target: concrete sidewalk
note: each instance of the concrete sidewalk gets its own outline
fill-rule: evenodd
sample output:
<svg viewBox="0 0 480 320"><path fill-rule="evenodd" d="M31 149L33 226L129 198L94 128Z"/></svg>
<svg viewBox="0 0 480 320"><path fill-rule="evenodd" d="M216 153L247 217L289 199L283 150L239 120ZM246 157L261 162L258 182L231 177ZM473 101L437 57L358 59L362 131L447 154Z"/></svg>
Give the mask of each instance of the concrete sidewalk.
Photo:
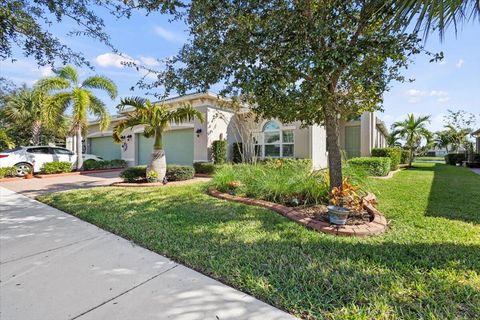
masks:
<svg viewBox="0 0 480 320"><path fill-rule="evenodd" d="M0 319L7 319L176 319L295 319L291 316L254 298L152 252L65 213L21 195L0 187Z"/></svg>

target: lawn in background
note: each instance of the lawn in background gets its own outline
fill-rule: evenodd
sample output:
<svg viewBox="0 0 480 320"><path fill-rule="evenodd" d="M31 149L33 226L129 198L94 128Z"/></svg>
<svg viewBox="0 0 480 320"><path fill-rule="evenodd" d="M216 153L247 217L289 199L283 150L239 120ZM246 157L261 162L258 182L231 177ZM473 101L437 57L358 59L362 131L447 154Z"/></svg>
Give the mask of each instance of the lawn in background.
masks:
<svg viewBox="0 0 480 320"><path fill-rule="evenodd" d="M480 176L464 168L428 163L416 163L413 168L397 172L391 180L370 180L370 186L377 195L380 203L379 208L390 222L391 230L381 236L362 238L343 238L311 231L267 209L223 201L206 195L206 185L195 185L160 188L129 188L107 187L58 193L39 197L42 201L81 218L233 286L260 299L300 317L309 319L336 318L365 319L420 318L427 319L480 318Z"/></svg>

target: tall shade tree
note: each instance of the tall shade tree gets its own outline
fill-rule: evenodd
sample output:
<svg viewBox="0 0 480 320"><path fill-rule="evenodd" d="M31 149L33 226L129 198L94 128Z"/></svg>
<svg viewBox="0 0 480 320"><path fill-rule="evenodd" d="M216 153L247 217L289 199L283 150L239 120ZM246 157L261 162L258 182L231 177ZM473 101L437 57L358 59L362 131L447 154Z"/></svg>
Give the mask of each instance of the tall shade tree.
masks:
<svg viewBox="0 0 480 320"><path fill-rule="evenodd" d="M192 90L205 91L215 84L224 85L220 95L233 95L239 102L250 106L262 118L276 118L283 122L299 121L306 125L325 125L327 136L328 162L331 187L342 186L342 166L339 142L339 120L356 116L366 111L373 111L380 108L383 94L392 80L404 80L399 71L409 63L409 55L420 52L419 40L416 36L403 32L403 27L392 26L391 22L394 16L393 5L385 6L383 1L374 0L364 1L335 0L331 1L239 1L216 0L212 1L191 1L185 18L192 38L171 61L165 74L152 86L161 86L181 92Z"/></svg>
<svg viewBox="0 0 480 320"><path fill-rule="evenodd" d="M151 157L146 169L146 173L153 171L156 173L159 180L163 180L166 174L166 161L165 152L163 148L162 137L165 130L173 123L180 123L193 120L196 116L202 123L204 120L203 114L189 105L174 109L167 108L164 104L158 103L153 103L148 99L136 97L122 99L117 108L121 112L125 110L125 107L133 107L134 110L126 114L126 118L117 123L113 129L113 138L115 142L119 143L123 142L121 136L124 131L137 125L144 125L144 136L148 138L153 137L154 143Z"/></svg>
<svg viewBox="0 0 480 320"><path fill-rule="evenodd" d="M77 71L71 66L66 66L56 71L56 76L43 79L39 81L38 86L44 90L60 90L52 95L52 100L48 108L46 119L50 122L55 119L55 115L60 113L64 114L67 110L71 110L71 133L75 134L76 140L77 168L80 170L83 166L82 145L82 134L86 134L88 119L88 115L92 114L98 118L100 130L105 130L108 126L110 122L110 117L104 102L96 96L91 90L96 89L106 91L112 100L116 98L117 94L117 87L111 80L103 76L97 75L89 77L82 82L79 82Z"/></svg>
<svg viewBox="0 0 480 320"><path fill-rule="evenodd" d="M430 116L419 116L417 119L413 114L409 114L405 120L396 122L392 125L393 129L393 133L397 135L401 138L405 140L407 147L409 151L409 166L411 167L414 155L415 149L421 144L421 140L424 139L430 142L431 134L426 127L427 124L430 123Z"/></svg>

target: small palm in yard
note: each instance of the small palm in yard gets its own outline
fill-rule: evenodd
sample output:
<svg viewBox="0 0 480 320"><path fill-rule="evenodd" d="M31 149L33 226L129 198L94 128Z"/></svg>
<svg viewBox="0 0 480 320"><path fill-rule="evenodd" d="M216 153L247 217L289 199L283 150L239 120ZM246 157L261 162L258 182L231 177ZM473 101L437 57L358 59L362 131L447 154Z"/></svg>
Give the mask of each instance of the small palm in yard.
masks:
<svg viewBox="0 0 480 320"><path fill-rule="evenodd" d="M42 129L45 125L45 112L50 99L47 93L37 86L31 89L24 86L18 91L14 92L7 102L5 107L2 111L2 116L12 121L17 122L31 123L31 134L30 143L34 145L40 144ZM54 119L51 124L57 129L61 129L62 124L66 123L62 113L58 113L49 115Z"/></svg>
<svg viewBox="0 0 480 320"><path fill-rule="evenodd" d="M431 141L431 133L426 129L426 125L430 122L430 116L419 116L417 119L413 114L409 114L406 120L402 121L395 122L393 125L394 132L391 134L397 135L401 138L405 140L409 151L409 166L412 166L413 157L416 146L418 145L422 138L426 139L427 141Z"/></svg>
<svg viewBox="0 0 480 320"><path fill-rule="evenodd" d="M89 77L80 84L77 71L72 66L66 66L56 71L56 76L47 78L40 80L38 86L44 90L48 91L53 90L61 90L52 96L52 102L49 106L47 114L47 118L50 122L54 121L54 115L65 112L68 108L72 108L71 122L72 122L71 132L76 134L77 158L77 168L79 169L83 166L82 149L82 134L86 133L89 112L98 117L100 130L104 130L108 127L110 120L109 114L104 102L93 94L92 89L99 89L107 92L112 100L116 98L117 94L117 87L111 80L103 76L97 75Z"/></svg>
<svg viewBox="0 0 480 320"><path fill-rule="evenodd" d="M126 119L119 122L113 129L113 138L116 143L122 143L121 135L125 129L133 127L137 125L145 125L144 136L148 138L154 136L154 142L153 149L150 161L147 167L147 173L151 171L156 172L158 180L163 180L166 173L166 162L165 153L163 149L162 138L164 132L171 123L180 123L193 120L195 116L202 122L204 121L203 114L190 106L186 106L175 109L169 109L163 104L153 104L150 100L137 97L121 99L118 109L121 113L127 106L133 107L134 111L127 114Z"/></svg>

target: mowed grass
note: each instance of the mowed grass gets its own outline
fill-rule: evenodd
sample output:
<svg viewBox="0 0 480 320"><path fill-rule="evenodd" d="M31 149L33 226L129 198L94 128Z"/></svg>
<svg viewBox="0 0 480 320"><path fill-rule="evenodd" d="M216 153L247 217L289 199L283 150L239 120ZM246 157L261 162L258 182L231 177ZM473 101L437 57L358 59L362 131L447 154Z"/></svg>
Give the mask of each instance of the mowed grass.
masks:
<svg viewBox="0 0 480 320"><path fill-rule="evenodd" d="M376 193L380 203L379 207L391 223L391 230L381 236L365 238L345 238L328 235L309 230L269 210L215 199L205 194L205 185L196 185L161 188L115 188L111 187L72 191L42 196L40 200L129 239L141 245L220 280L299 317L310 319L480 319L480 177L467 169L439 164L415 164L414 168L399 172L390 180L371 180L371 187Z"/></svg>

